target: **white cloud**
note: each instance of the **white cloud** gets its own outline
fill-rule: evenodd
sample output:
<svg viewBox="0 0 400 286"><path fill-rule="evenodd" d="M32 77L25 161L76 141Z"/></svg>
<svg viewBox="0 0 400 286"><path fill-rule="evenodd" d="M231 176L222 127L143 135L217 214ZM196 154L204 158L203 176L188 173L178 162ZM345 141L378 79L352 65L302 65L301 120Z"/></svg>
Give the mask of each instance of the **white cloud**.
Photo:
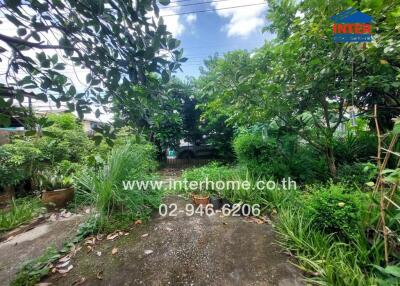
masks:
<svg viewBox="0 0 400 286"><path fill-rule="evenodd" d="M229 23L223 27L229 37L239 36L240 37L245 37L249 36L252 32L260 28L264 25L265 21L265 16L267 5L260 5L250 6L238 8L228 9L224 9L225 8L246 5L259 4L264 2L261 0L234 0L230 1L215 2L211 4L215 9L222 9L224 10L217 10L216 13L220 16L225 18L229 18Z"/></svg>
<svg viewBox="0 0 400 286"><path fill-rule="evenodd" d="M167 30L172 33L174 37L178 37L184 33L185 27L183 23L182 22L182 18L179 14L175 16L171 16L163 17L164 21L167 27ZM170 8L161 9L160 14L160 16L166 15L170 15L179 13L180 9L180 7L168 7Z"/></svg>
<svg viewBox="0 0 400 286"><path fill-rule="evenodd" d="M195 14L189 14L187 15L186 15L185 19L188 24L190 25L194 23L194 21L195 23L197 19L197 15Z"/></svg>

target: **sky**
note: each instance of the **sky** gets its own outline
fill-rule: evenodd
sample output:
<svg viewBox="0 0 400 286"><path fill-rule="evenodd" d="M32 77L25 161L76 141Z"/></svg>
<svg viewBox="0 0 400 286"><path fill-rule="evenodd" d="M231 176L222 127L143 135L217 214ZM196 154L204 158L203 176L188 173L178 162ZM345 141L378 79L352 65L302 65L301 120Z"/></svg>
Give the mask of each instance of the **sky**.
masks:
<svg viewBox="0 0 400 286"><path fill-rule="evenodd" d="M181 46L184 50L184 56L189 59L182 67L182 71L177 72L177 76L182 79L191 76L195 77L199 75L199 67L203 64L203 60L216 54L221 55L229 51L240 49L245 49L249 51L262 46L265 41L272 38L272 34L262 33L262 29L266 24L267 5L265 0L172 0L169 6L161 6L160 14L163 18L168 30L172 33L174 37L181 41ZM67 64L67 68L62 72L68 77L78 90L84 90L86 86L84 79L88 71L72 65L59 54L59 58ZM1 21L0 33L10 36L16 36L16 27L0 14ZM8 61L4 58L0 63L0 82L5 84L5 73ZM58 33L47 35L48 44L58 43ZM35 59L35 50L25 52L30 56ZM214 10L202 13L205 10ZM46 51L47 55L52 51Z"/></svg>
<svg viewBox="0 0 400 286"><path fill-rule="evenodd" d="M265 41L272 38L272 34L262 33L262 29L266 24L266 17L267 6L264 0L171 0L171 4L166 8L162 8L160 13L163 17L168 29L177 39L181 40L181 46L184 50L184 55L189 60L182 66L183 72L178 72L177 76L181 78L188 76L198 76L200 67L205 59L217 53L221 55L226 52L238 49L245 49L250 51L258 47L262 46ZM167 15L176 14L189 13L184 15L170 16L164 16ZM215 11L205 12L196 12L215 9ZM231 8L229 7L246 6L247 7Z"/></svg>

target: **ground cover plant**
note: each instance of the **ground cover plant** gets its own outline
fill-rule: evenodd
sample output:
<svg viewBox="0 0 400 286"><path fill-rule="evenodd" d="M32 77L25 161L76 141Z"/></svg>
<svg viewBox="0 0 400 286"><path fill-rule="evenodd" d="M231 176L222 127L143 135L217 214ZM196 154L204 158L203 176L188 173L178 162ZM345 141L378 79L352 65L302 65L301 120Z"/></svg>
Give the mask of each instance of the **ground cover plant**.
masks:
<svg viewBox="0 0 400 286"><path fill-rule="evenodd" d="M39 199L26 197L14 200L13 200L9 208L4 209L0 210L0 234L4 233L17 227L25 223L28 223L39 215L43 212L43 207L41 204Z"/></svg>

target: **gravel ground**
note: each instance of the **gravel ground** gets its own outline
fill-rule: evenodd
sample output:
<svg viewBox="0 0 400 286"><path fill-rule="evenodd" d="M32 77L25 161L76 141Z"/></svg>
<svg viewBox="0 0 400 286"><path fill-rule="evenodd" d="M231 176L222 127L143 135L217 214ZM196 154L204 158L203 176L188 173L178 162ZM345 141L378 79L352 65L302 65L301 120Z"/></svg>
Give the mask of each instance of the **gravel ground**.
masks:
<svg viewBox="0 0 400 286"><path fill-rule="evenodd" d="M66 275L54 274L45 281L49 285L165 285L222 285L226 286L243 285L276 285L280 286L303 285L300 274L293 265L289 263L289 258L275 243L275 237L272 227L268 224L258 224L246 221L241 217L224 216L217 214L209 217L200 215L188 216L181 212L189 202L177 197L169 197L166 203L176 203L178 207L178 217L163 217L157 216L148 223L133 226L128 235L124 235L114 241L104 240L97 244L93 251L88 252L85 246L77 254L72 261L74 268Z"/></svg>
<svg viewBox="0 0 400 286"><path fill-rule="evenodd" d="M13 237L7 241L0 243L0 285L8 285L22 265L25 262L43 254L48 247L53 246L61 248L64 242L71 238L74 238L79 224L83 221L84 217L80 215L73 215L69 217L46 222L26 232Z"/></svg>

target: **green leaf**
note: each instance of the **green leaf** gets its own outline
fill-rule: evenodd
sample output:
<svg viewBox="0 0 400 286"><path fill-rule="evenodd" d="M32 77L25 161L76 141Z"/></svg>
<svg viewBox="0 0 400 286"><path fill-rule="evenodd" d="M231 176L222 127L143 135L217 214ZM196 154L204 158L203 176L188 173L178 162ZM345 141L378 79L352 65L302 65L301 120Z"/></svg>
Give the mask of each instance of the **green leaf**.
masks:
<svg viewBox="0 0 400 286"><path fill-rule="evenodd" d="M57 64L58 60L58 56L59 55L55 54L51 57L51 61L53 65Z"/></svg>
<svg viewBox="0 0 400 286"><path fill-rule="evenodd" d="M25 136L34 136L36 134L36 130L29 130L25 132Z"/></svg>
<svg viewBox="0 0 400 286"><path fill-rule="evenodd" d="M159 0L159 2L160 4L165 6L170 4L170 0Z"/></svg>
<svg viewBox="0 0 400 286"><path fill-rule="evenodd" d="M46 56L44 52L40 52L42 53L38 53L37 52L36 57L39 61L41 63L46 60Z"/></svg>
<svg viewBox="0 0 400 286"><path fill-rule="evenodd" d="M10 126L11 122L11 121L10 117L4 114L1 114L0 112L0 126L6 127Z"/></svg>
<svg viewBox="0 0 400 286"><path fill-rule="evenodd" d="M169 81L170 77L170 72L166 70L163 70L162 73L162 79L165 83Z"/></svg>
<svg viewBox="0 0 400 286"><path fill-rule="evenodd" d="M65 68L65 64L63 63L60 63L56 64L53 68L57 70L64 70Z"/></svg>
<svg viewBox="0 0 400 286"><path fill-rule="evenodd" d="M18 36L23 36L27 34L27 30L24 28L18 28L17 32Z"/></svg>
<svg viewBox="0 0 400 286"><path fill-rule="evenodd" d="M95 135L93 136L93 140L94 140L96 145L99 145L103 139L103 136L101 135Z"/></svg>
<svg viewBox="0 0 400 286"><path fill-rule="evenodd" d="M400 121L398 120L394 122L396 123L395 124L393 129L393 133L396 134L400 134Z"/></svg>
<svg viewBox="0 0 400 286"><path fill-rule="evenodd" d="M384 269L385 273L398 277L400 277L400 267L396 266L388 266Z"/></svg>

